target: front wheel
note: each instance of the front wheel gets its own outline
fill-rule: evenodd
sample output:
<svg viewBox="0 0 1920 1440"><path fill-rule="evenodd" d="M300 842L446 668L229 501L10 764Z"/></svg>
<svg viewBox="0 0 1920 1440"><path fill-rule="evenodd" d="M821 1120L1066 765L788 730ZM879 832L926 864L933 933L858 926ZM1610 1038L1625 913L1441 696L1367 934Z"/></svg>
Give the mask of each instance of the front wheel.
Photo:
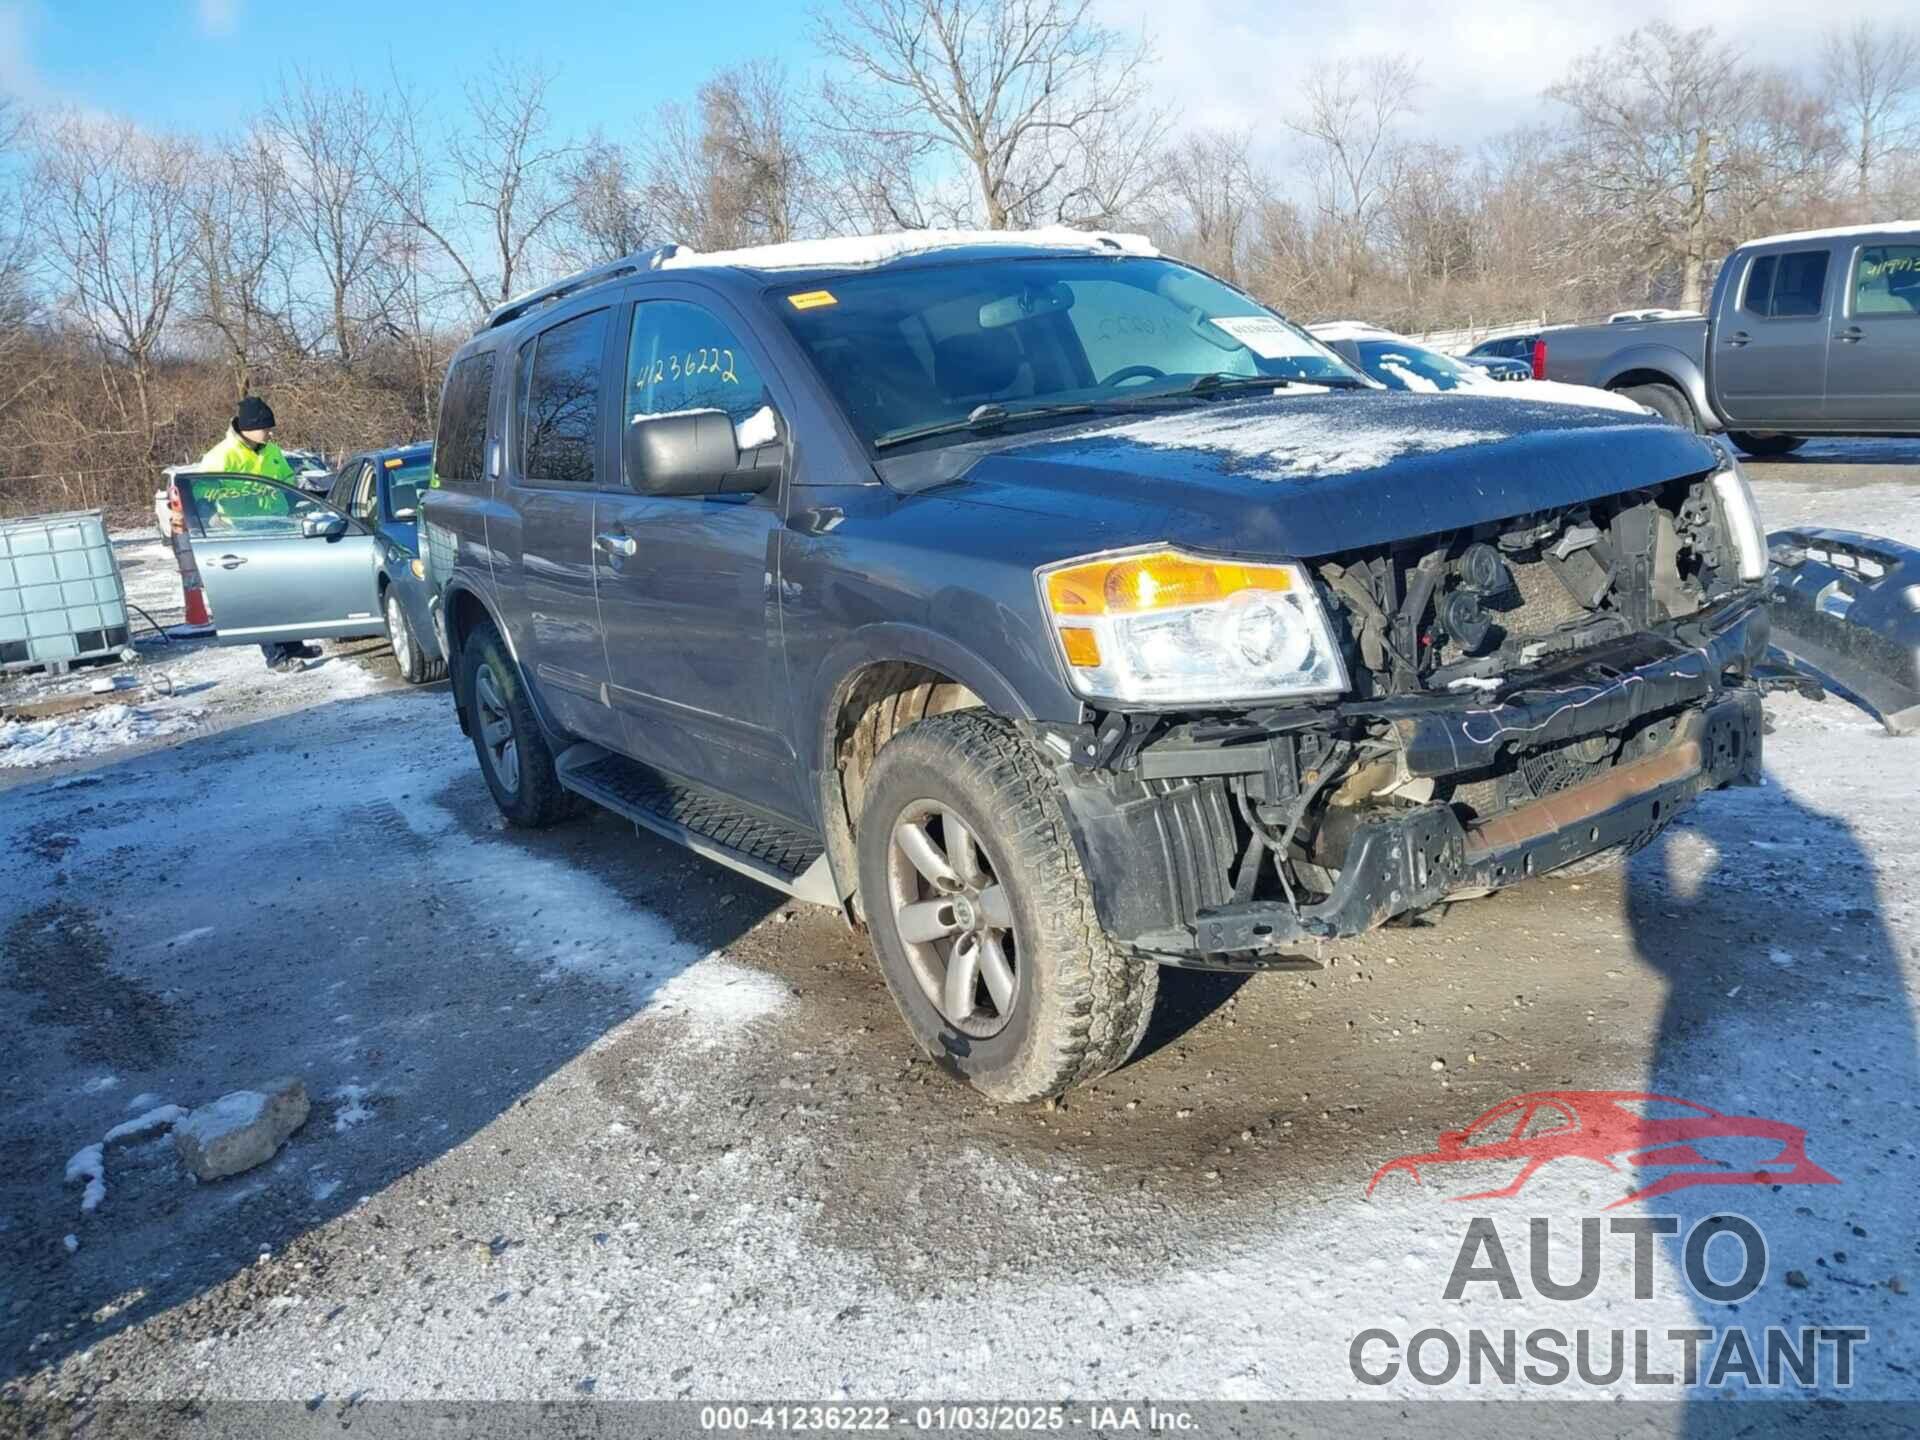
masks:
<svg viewBox="0 0 1920 1440"><path fill-rule="evenodd" d="M396 591L390 585L384 596L385 620L390 643L400 675L409 684L419 685L444 678L446 670L444 662L426 658L412 630Z"/></svg>
<svg viewBox="0 0 1920 1440"><path fill-rule="evenodd" d="M500 811L509 823L522 828L547 828L575 811L569 794L558 782L553 755L522 684L521 674L492 623L482 623L460 649L463 704L467 707L468 727L484 777Z"/></svg>
<svg viewBox="0 0 1920 1440"><path fill-rule="evenodd" d="M1728 431L1728 438L1742 451L1751 456L1762 458L1781 456L1794 452L1806 443L1806 438L1782 434Z"/></svg>
<svg viewBox="0 0 1920 1440"><path fill-rule="evenodd" d="M936 1063L994 1100L1019 1103L1051 1096L1119 1067L1145 1034L1157 991L1158 967L1122 954L1101 929L1054 781L1010 724L978 710L933 716L899 732L882 749L869 776L856 839L862 900L884 979L917 1042Z"/></svg>

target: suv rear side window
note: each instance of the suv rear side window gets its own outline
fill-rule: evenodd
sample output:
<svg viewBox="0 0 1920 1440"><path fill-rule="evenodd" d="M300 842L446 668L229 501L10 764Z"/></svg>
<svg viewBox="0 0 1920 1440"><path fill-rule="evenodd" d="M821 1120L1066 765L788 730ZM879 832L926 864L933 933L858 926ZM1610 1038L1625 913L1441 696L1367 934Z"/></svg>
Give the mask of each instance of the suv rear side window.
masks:
<svg viewBox="0 0 1920 1440"><path fill-rule="evenodd" d="M1746 312L1766 318L1804 318L1821 314L1830 253L1825 248L1763 256L1754 261L1749 271L1741 307Z"/></svg>
<svg viewBox="0 0 1920 1440"><path fill-rule="evenodd" d="M454 485L478 485L484 483L484 456L490 397L496 360L495 352L487 351L466 357L453 367L446 385L435 453L435 483Z"/></svg>
<svg viewBox="0 0 1920 1440"><path fill-rule="evenodd" d="M531 362L525 364L520 423L522 442L522 475L529 481L591 486L596 483L599 457L599 394L608 312L603 309L573 318L539 334L532 343Z"/></svg>
<svg viewBox="0 0 1920 1440"><path fill-rule="evenodd" d="M1920 317L1920 246L1908 245L1867 246L1861 250L1855 271L1853 309L1854 315Z"/></svg>

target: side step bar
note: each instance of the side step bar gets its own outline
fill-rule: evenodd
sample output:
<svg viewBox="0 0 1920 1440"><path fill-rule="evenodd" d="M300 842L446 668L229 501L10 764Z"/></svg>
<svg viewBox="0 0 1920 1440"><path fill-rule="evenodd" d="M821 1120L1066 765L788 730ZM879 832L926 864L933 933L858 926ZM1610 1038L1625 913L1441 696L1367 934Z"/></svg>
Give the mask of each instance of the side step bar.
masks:
<svg viewBox="0 0 1920 1440"><path fill-rule="evenodd" d="M838 908L841 902L819 837L704 788L587 743L576 743L556 758L556 771L562 786L700 855L801 900Z"/></svg>

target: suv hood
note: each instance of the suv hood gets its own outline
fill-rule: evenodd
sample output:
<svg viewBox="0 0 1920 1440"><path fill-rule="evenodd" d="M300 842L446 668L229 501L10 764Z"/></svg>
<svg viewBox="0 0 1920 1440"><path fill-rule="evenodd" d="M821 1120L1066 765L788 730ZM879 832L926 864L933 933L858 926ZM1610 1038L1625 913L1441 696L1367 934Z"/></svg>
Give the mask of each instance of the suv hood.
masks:
<svg viewBox="0 0 1920 1440"><path fill-rule="evenodd" d="M1478 524L1650 486L1712 470L1719 458L1709 442L1651 416L1497 396L1352 392L1224 402L996 442L978 442L883 462L882 473L896 487L914 492L953 482L942 494L953 500L1074 519L1108 545L1163 540L1241 553L1310 557Z"/></svg>

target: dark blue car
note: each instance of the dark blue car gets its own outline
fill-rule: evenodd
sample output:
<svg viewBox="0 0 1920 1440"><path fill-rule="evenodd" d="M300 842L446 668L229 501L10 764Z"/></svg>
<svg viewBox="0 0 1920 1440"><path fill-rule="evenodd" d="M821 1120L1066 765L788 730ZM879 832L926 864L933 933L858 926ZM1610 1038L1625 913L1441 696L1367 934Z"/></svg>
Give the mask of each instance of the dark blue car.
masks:
<svg viewBox="0 0 1920 1440"><path fill-rule="evenodd" d="M430 614L420 557L417 516L420 498L431 480L433 447L429 442L354 455L339 468L328 490L327 502L367 528L374 537L373 555L380 610L402 677L416 685L443 678L446 673Z"/></svg>

